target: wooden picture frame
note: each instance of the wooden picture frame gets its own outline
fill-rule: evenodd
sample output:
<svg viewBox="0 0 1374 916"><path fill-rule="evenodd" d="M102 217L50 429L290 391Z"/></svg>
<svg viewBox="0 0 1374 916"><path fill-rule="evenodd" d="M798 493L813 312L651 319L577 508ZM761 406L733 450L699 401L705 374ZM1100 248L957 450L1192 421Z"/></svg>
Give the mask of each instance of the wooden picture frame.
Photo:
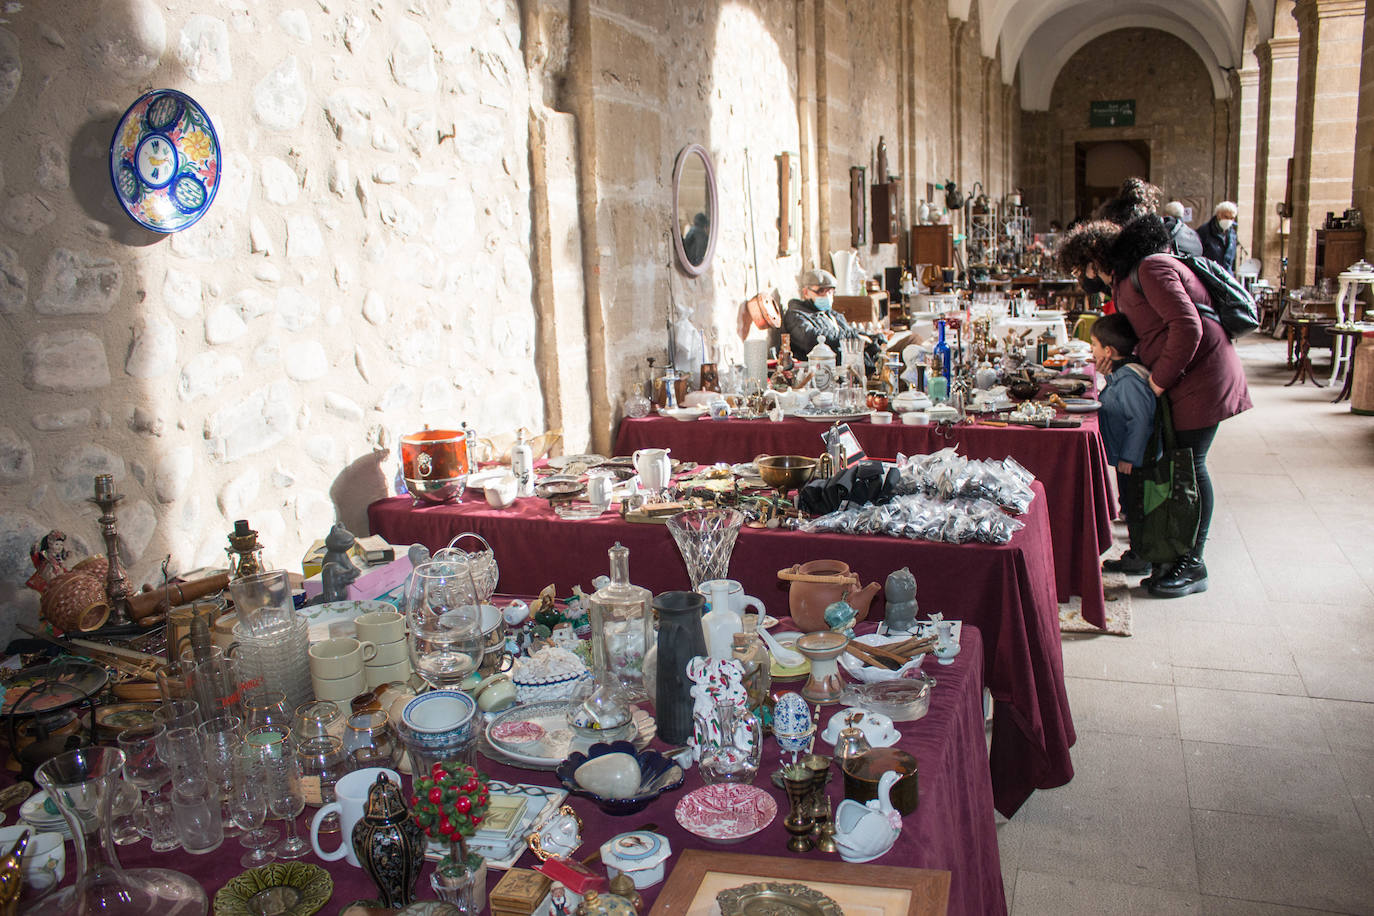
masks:
<svg viewBox="0 0 1374 916"><path fill-rule="evenodd" d="M846 900L836 897L836 887L842 896L847 888L870 899L864 909L869 912L881 910L883 916L939 916L947 911L951 875L948 871L906 867L850 864L837 860L773 857L688 849L682 852L651 909L649 916L690 916L711 911L721 876L729 876L724 886L733 887L764 880L803 883L831 896L846 911ZM872 904L885 896L891 905Z"/></svg>

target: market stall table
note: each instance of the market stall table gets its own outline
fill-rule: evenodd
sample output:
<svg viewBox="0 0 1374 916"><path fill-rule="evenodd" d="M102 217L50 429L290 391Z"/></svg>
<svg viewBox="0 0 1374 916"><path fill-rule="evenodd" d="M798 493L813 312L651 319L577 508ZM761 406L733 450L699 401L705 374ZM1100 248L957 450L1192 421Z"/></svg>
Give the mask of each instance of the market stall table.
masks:
<svg viewBox="0 0 1374 916"><path fill-rule="evenodd" d="M898 454L929 453L952 445L966 457L988 459L1015 458L1044 484L1052 542L1057 600L1065 603L1073 595L1081 596L1083 619L1101 628L1106 625L1100 558L1112 543L1111 524L1114 505L1105 452L1095 415L1083 415L1083 425L1076 429L1045 429L1011 426L997 427L974 423L948 427L853 422L849 425L870 458L893 458ZM621 421L614 450L616 455L631 455L637 449L652 447L669 448L674 459L702 462L747 462L761 454L817 455L825 449L820 437L826 425L793 418L777 422L767 420L679 421L660 416Z"/></svg>
<svg viewBox="0 0 1374 916"><path fill-rule="evenodd" d="M962 637L963 650L948 667L928 657L922 667L937 680L928 714L916 722L897 723L903 735L896 746L914 756L919 763L920 799L918 809L906 817L896 846L873 864L946 870L951 872L949 914L1006 913L982 716L983 647L978 630L966 625ZM583 858L615 835L653 822L677 853L690 848L715 848L681 828L672 811L683 794L702 785L700 773L694 766L681 789L665 794L640 813L626 817L606 817L590 801L574 796L567 800L584 820L583 843L575 857ZM147 840L117 848L122 867L170 867L192 876L211 896L244 869L237 863L243 851L236 838L228 838L220 848L204 856L156 854ZM799 857L786 849L788 835L781 825L787 810L786 795L768 780L780 760L772 738L765 740L763 765L754 784L770 792L780 809L775 821L740 850L759 855ZM364 871L343 861L323 862L312 853L300 860L325 867L334 882L333 897L321 912L333 914L353 900L376 898L376 889ZM475 765L495 780L551 786L558 784L552 772L517 768L478 756ZM827 790L835 805L843 798L843 778L836 765ZM428 878L433 866L426 865L417 884L417 898L432 899ZM314 810L309 808L296 822L300 834L307 837ZM663 887L661 883L641 892L647 909ZM66 883L74 877L77 859L69 844ZM813 851L803 857L839 863L839 856ZM528 868L538 861L527 850L515 865ZM492 869L487 876L489 890L505 872ZM818 738L815 752L830 755L831 746ZM823 707L823 722L841 706ZM324 841L332 849L338 837Z"/></svg>
<svg viewBox="0 0 1374 916"><path fill-rule="evenodd" d="M1075 738L1064 680L1044 487L1038 481L1025 525L1006 545L936 543L895 538L743 528L733 551L729 574L779 616L786 614L787 598L776 571L812 559L837 559L848 563L863 583L883 581L892 571L908 566L917 579L922 612L938 611L977 626L983 636L985 681L995 700L991 766L996 808L1010 817L1034 789L1061 786L1073 777L1069 751ZM590 592L592 579L607 572L607 550L618 541L630 549L630 580L656 593L689 587L684 564L665 525L628 523L612 512L590 521L560 520L544 500L523 499L507 510L495 510L474 496L457 503L413 507L408 496L375 501L368 508L371 531L394 544L421 543L435 550L463 531L478 533L490 542L500 566L500 590L509 593L537 593L553 582L563 594L575 584ZM874 620L882 618L880 597L869 613Z"/></svg>

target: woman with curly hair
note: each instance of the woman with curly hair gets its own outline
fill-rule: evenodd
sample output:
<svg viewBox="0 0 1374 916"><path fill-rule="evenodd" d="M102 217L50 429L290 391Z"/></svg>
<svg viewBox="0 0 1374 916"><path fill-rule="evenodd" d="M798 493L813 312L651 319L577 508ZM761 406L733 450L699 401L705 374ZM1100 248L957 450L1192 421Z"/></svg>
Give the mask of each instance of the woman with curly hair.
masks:
<svg viewBox="0 0 1374 916"><path fill-rule="evenodd" d="M1211 303L1205 287L1185 264L1167 253L1170 234L1160 218L1152 214L1135 217L1123 227L1102 220L1079 225L1059 247L1060 268L1077 277L1086 292L1112 292L1117 310L1125 315L1139 339L1135 353L1150 371L1148 383L1156 395L1168 395L1179 444L1193 450L1201 507L1199 530L1192 549L1145 580L1150 593L1158 597L1177 597L1207 590L1208 580L1203 555L1214 504L1214 494L1205 459L1221 421L1252 407L1241 362L1219 322L1202 317L1194 303Z"/></svg>

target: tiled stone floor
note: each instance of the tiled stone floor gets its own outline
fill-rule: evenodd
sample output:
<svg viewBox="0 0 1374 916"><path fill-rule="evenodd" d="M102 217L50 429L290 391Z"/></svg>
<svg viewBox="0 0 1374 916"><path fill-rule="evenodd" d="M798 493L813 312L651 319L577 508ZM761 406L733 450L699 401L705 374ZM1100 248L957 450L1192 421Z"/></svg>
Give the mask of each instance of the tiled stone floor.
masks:
<svg viewBox="0 0 1374 916"><path fill-rule="evenodd" d="M1225 914L1374 913L1374 420L1329 403L1335 392L1310 386L1285 388L1284 344L1263 338L1240 343L1256 409L1223 424L1208 462L1219 496L1206 557L1211 585L1206 594L1165 601L1134 591L1134 636L1065 638L1063 658L1079 741L1072 751L1077 777L1064 788L1036 793L1012 820L998 823L1004 878L1013 914Z"/></svg>

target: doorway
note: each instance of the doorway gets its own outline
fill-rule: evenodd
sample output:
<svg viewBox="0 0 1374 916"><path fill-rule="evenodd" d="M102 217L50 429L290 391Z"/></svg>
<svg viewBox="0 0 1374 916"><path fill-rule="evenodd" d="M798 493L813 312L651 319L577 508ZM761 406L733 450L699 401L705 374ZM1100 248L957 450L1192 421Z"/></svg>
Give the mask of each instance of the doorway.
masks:
<svg viewBox="0 0 1374 916"><path fill-rule="evenodd" d="M1148 180L1150 173L1150 149L1147 140L1114 140L1075 143L1075 216L1079 219L1090 219L1096 208L1116 194L1125 179L1134 176Z"/></svg>

